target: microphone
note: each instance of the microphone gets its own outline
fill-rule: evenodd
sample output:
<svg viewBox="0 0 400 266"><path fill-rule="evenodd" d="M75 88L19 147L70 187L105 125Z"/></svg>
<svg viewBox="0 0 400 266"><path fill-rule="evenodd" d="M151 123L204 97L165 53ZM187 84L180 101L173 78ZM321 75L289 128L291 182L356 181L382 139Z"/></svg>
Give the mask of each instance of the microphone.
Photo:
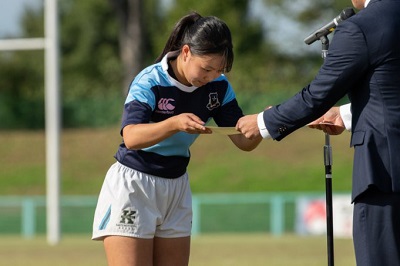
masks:
<svg viewBox="0 0 400 266"><path fill-rule="evenodd" d="M338 24L347 19L355 14L354 10L351 7L344 9L341 13L330 22L324 26L314 32L306 38L304 40L305 43L309 45L318 40L322 37L327 35L334 31L334 30Z"/></svg>

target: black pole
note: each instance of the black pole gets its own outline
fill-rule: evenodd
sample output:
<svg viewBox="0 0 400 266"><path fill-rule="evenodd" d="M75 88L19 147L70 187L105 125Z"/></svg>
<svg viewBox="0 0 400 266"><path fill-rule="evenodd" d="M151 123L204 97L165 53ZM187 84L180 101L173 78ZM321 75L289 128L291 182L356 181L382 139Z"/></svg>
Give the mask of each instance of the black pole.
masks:
<svg viewBox="0 0 400 266"><path fill-rule="evenodd" d="M334 266L334 252L333 229L333 214L332 191L332 149L330 145L330 135L326 133L325 134L324 156L325 174L326 198L326 211L327 233L327 242L328 262L328 266ZM329 45L329 40L325 35L320 38L322 45L322 56L324 60L327 56Z"/></svg>
<svg viewBox="0 0 400 266"><path fill-rule="evenodd" d="M324 159L325 163L325 174L326 196L326 201L327 235L327 240L328 262L328 266L334 266L334 252L333 229L333 215L332 192L332 149L330 145L330 138L329 134L325 133Z"/></svg>

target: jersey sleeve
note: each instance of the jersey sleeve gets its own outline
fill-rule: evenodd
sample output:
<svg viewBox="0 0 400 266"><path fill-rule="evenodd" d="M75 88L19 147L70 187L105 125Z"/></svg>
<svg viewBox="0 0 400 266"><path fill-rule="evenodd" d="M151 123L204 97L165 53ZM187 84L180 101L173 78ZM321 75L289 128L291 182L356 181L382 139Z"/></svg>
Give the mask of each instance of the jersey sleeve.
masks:
<svg viewBox="0 0 400 266"><path fill-rule="evenodd" d="M151 116L153 111L155 107L155 95L151 89L156 83L152 82L151 75L140 73L131 84L124 106L122 118L121 129L130 124L134 124L149 123L151 120Z"/></svg>

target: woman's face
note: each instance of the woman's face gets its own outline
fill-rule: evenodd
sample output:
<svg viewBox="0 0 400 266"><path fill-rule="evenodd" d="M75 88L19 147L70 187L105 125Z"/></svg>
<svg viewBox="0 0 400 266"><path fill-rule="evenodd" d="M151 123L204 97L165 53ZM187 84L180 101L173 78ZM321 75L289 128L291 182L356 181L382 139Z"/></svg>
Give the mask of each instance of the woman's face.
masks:
<svg viewBox="0 0 400 266"><path fill-rule="evenodd" d="M182 50L182 54L183 58L182 62L182 69L183 75L187 82L187 83L197 87L200 87L212 81L220 76L224 71L224 67L225 59L223 56L216 54L204 55L198 56L191 53L188 45L186 49L185 46Z"/></svg>

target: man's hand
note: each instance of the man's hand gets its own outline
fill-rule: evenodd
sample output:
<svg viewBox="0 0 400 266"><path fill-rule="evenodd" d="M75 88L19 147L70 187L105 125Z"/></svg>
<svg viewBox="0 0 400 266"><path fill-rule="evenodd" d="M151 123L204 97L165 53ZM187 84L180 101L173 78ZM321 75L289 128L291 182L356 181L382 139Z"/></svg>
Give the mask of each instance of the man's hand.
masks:
<svg viewBox="0 0 400 266"><path fill-rule="evenodd" d="M243 116L243 117L239 119L236 125L236 130L240 131L246 138L251 139L259 138L261 136L257 122L257 113L252 115Z"/></svg>
<svg viewBox="0 0 400 266"><path fill-rule="evenodd" d="M343 121L340 115L340 108L338 107L332 107L331 109L327 111L324 115L312 122L307 125L311 128L322 130L330 135L338 135L342 133L345 129L345 126Z"/></svg>

